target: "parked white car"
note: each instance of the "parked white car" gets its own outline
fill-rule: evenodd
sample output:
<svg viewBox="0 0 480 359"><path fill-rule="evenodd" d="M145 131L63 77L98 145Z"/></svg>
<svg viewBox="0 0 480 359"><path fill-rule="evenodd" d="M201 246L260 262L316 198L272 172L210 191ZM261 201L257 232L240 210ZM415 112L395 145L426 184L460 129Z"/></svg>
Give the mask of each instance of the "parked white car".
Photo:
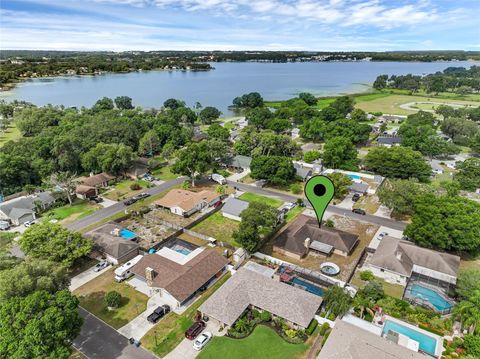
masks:
<svg viewBox="0 0 480 359"><path fill-rule="evenodd" d="M102 261L98 263L97 263L94 268L94 271L97 272L98 272L109 266L111 264L107 261Z"/></svg>
<svg viewBox="0 0 480 359"><path fill-rule="evenodd" d="M26 221L25 223L24 221L24 226L28 228L29 227L34 224L36 223L33 221Z"/></svg>
<svg viewBox="0 0 480 359"><path fill-rule="evenodd" d="M206 345L212 338L213 336L211 332L204 332L194 341L193 346L194 349L199 351L199 350L203 349Z"/></svg>

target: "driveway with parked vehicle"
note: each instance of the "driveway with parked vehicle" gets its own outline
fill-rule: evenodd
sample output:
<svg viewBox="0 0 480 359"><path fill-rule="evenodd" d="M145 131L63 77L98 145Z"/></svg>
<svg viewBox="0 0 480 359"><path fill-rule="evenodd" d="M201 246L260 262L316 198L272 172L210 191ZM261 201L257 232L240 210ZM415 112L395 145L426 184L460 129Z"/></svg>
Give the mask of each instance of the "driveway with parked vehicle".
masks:
<svg viewBox="0 0 480 359"><path fill-rule="evenodd" d="M106 271L110 268L110 263L99 270L96 269L98 269L97 265L101 263L100 261L98 264L79 274L71 279L71 282L69 288L70 291L73 291L83 285L104 273Z"/></svg>

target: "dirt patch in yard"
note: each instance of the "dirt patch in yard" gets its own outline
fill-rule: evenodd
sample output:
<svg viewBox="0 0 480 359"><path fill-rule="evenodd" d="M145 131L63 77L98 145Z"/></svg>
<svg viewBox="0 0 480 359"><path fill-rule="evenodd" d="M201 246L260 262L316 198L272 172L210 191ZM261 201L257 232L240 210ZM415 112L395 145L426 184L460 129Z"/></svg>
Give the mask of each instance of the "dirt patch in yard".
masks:
<svg viewBox="0 0 480 359"><path fill-rule="evenodd" d="M156 220L147 215L143 217L133 217L121 222L121 225L136 233L139 237L137 242L143 249L148 249L160 242L175 232L175 230L164 225L160 223Z"/></svg>

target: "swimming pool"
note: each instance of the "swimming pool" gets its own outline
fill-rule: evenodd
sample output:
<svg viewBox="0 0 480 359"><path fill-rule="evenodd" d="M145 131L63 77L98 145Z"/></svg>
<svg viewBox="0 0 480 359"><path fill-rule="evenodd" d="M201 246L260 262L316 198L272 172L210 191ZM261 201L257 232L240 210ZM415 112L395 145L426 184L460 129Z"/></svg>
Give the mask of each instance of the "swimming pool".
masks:
<svg viewBox="0 0 480 359"><path fill-rule="evenodd" d="M192 252L191 251L185 248L180 248L182 249L175 249L175 251L184 255L188 255Z"/></svg>
<svg viewBox="0 0 480 359"><path fill-rule="evenodd" d="M137 237L137 234L129 230L124 228L125 229L120 230L119 235L123 238L129 240L133 239L133 238Z"/></svg>
<svg viewBox="0 0 480 359"><path fill-rule="evenodd" d="M430 336L411 328L390 320L386 320L383 329L382 335L387 334L390 330L406 336L415 341L419 342L419 349L434 356L436 352L437 340Z"/></svg>
<svg viewBox="0 0 480 359"><path fill-rule="evenodd" d="M324 292L322 288L305 281L297 277L294 277L291 282L297 285L304 287L307 292L309 292L318 296L323 296Z"/></svg>
<svg viewBox="0 0 480 359"><path fill-rule="evenodd" d="M349 174L348 176L353 180L361 180L361 176L357 175Z"/></svg>
<svg viewBox="0 0 480 359"><path fill-rule="evenodd" d="M428 301L438 310L441 311L452 308L452 304L444 298L436 291L426 287L424 287L418 284L412 284L407 290L411 295Z"/></svg>

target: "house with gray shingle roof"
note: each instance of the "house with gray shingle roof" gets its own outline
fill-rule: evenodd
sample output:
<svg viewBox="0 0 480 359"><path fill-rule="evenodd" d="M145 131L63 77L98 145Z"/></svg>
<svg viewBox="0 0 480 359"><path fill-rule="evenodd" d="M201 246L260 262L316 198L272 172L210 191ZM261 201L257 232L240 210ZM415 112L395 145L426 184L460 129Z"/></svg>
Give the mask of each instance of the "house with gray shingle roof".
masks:
<svg viewBox="0 0 480 359"><path fill-rule="evenodd" d="M242 267L208 299L198 308L200 312L221 325L232 326L248 308L254 308L271 313L274 317L278 317L283 319L292 326L298 328L307 328L314 317L322 302L322 297L313 294L262 274Z"/></svg>
<svg viewBox="0 0 480 359"><path fill-rule="evenodd" d="M5 220L9 221L15 225L19 225L36 219L36 211L38 207L44 210L51 206L55 202L55 198L48 192L41 192L33 195L17 197L11 200L0 203L0 220Z"/></svg>
<svg viewBox="0 0 480 359"><path fill-rule="evenodd" d="M236 155L228 160L226 164L227 164L227 166L237 170L246 170L250 168L250 166L252 159L251 157L247 156L240 155Z"/></svg>
<svg viewBox="0 0 480 359"><path fill-rule="evenodd" d="M306 167L301 164L297 163L298 162L293 162L293 165L295 169L296 173L297 176L300 177L302 181L306 181L309 177L311 177L313 173L312 168Z"/></svg>
<svg viewBox="0 0 480 359"><path fill-rule="evenodd" d="M223 216L237 221L241 221L241 214L244 210L248 208L249 204L248 202L234 198L230 198L228 199L227 199L224 205L221 210Z"/></svg>
<svg viewBox="0 0 480 359"><path fill-rule="evenodd" d="M405 285L411 276L416 273L426 278L431 278L436 283L442 282L455 286L460 263L460 257L454 255L417 246L411 242L388 236L384 236L374 254L364 267L372 271L374 275L385 279L387 282Z"/></svg>

